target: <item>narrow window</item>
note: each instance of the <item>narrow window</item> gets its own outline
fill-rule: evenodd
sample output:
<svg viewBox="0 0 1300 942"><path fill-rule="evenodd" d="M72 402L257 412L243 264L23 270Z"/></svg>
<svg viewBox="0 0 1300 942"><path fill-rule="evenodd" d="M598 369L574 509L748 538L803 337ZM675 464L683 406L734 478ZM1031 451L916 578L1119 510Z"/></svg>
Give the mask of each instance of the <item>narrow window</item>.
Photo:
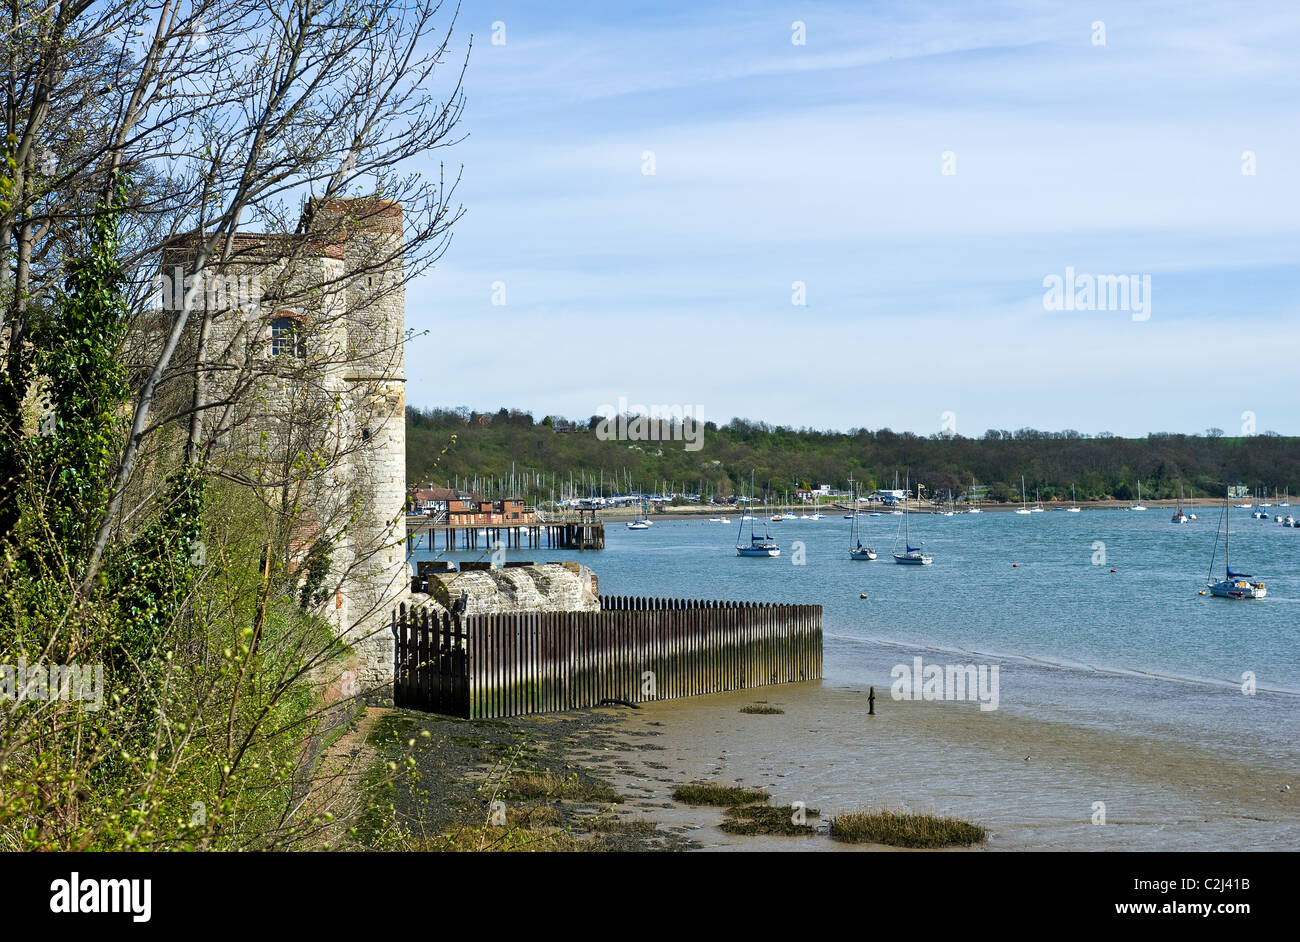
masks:
<svg viewBox="0 0 1300 942"><path fill-rule="evenodd" d="M271 321L271 355L276 356L286 355L302 358L304 354L304 344L300 326L293 318L285 317L279 317Z"/></svg>

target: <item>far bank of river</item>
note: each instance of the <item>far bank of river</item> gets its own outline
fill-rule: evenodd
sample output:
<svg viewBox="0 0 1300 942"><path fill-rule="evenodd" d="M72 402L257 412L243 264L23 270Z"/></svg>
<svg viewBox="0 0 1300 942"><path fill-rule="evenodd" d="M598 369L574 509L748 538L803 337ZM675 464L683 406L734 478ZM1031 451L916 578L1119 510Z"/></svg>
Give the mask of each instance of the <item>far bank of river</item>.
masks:
<svg viewBox="0 0 1300 942"><path fill-rule="evenodd" d="M733 519L746 512L740 505L688 505L652 508L650 518L727 517ZM1064 501L1044 501L1030 506L1040 506L1047 512L1063 510L1075 505L1085 510L1127 510L1132 502L1114 500L1072 502ZM799 514L816 512L811 505L801 504L753 505L759 516L790 513ZM641 509L637 507L598 510L598 520L619 521L639 519L642 515ZM1221 504L1211 499L1183 500L1180 505L1188 511L1200 515L1218 510ZM1180 504L1177 499L1163 500L1144 500L1143 505L1151 512L1176 509ZM944 504L926 502L909 504L911 512L919 514L938 513L946 509ZM841 516L849 511L850 505L826 502L816 509L828 516ZM980 512L1014 512L1023 506L1017 503L979 505ZM888 514L895 508L875 504L863 505L862 512ZM1269 509L1284 514L1291 512L1291 508L1274 508ZM956 512L963 513L964 509L960 504Z"/></svg>

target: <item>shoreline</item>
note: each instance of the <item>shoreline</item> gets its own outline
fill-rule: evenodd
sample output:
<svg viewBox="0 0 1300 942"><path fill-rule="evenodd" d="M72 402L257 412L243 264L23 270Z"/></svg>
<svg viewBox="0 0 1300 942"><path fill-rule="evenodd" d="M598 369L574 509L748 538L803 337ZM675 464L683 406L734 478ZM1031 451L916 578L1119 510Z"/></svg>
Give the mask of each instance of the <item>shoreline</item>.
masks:
<svg viewBox="0 0 1300 942"><path fill-rule="evenodd" d="M685 505L665 507L661 510L652 509L649 519L653 521L724 516L737 522L744 511L740 506L716 506ZM1078 506L1083 510L1127 511L1129 502L1115 500L1102 501L1082 501L1075 504L1068 501L1041 501L1044 512L1062 511L1069 506ZM597 521L621 522L640 519L643 515L638 508L597 510ZM755 517L762 519L775 513L804 513L813 508L808 505L769 505ZM1221 504L1210 498L1182 501L1180 506L1199 514L1203 510L1218 510ZM1143 500L1149 511L1177 508L1181 503L1178 499ZM820 505L820 511L829 519L841 519L848 509L832 502ZM981 504L980 511L987 513L1006 513L1021 509L1021 504ZM922 505L912 504L910 513L921 515L942 512L944 505L926 503ZM875 512L890 516L892 509L878 504L870 504L862 510L866 513ZM958 515L964 515L964 510L958 509ZM1289 512L1295 508L1281 508Z"/></svg>
<svg viewBox="0 0 1300 942"><path fill-rule="evenodd" d="M382 710L381 722L402 732L431 731L417 759L420 787L401 787L396 802L400 824L414 839L413 849L437 849L441 833L456 833L490 814L491 783L507 750L520 747L527 767L614 789L615 802L572 800L559 793L534 802L506 798L507 813L522 821L541 816L536 849L590 851L902 851L885 845L837 843L824 833L831 816L869 806L957 817L989 828L987 844L951 851L1300 849L1300 782L1285 764L1127 732L976 709L973 704L896 701L878 688L874 716L867 716L867 688L820 681L645 703L636 710L612 707L493 721L461 720L404 710ZM819 833L800 836L738 836L721 831L724 809L686 805L671 797L675 785L702 781L764 789L775 808L801 802L821 813L810 821ZM757 704L778 708L774 715L741 713L741 708Z"/></svg>

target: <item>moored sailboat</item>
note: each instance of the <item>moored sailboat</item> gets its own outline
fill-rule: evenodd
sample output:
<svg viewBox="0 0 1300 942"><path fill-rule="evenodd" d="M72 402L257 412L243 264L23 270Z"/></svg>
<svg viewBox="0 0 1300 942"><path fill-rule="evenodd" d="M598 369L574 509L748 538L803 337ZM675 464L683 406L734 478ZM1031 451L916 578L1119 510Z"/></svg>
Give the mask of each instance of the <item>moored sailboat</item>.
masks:
<svg viewBox="0 0 1300 942"><path fill-rule="evenodd" d="M1027 506L1024 478L1022 474L1022 508L1015 511L1016 514L1021 515L1027 515L1031 513Z"/></svg>
<svg viewBox="0 0 1300 942"><path fill-rule="evenodd" d="M1235 599L1263 599L1267 592L1265 583L1257 580L1249 574L1232 572L1229 560L1229 543L1230 521L1228 510L1228 499L1225 491L1225 498L1222 519L1224 529L1225 575L1221 580L1214 579L1214 565L1217 552L1217 534L1216 532L1215 552L1212 556L1206 587L1212 596Z"/></svg>
<svg viewBox="0 0 1300 942"><path fill-rule="evenodd" d="M1077 499L1075 493L1075 485L1072 484L1072 505L1064 510L1067 512L1074 513L1080 513L1081 509L1077 504Z"/></svg>
<svg viewBox="0 0 1300 942"><path fill-rule="evenodd" d="M858 520L861 514L855 511L851 516L852 521L850 540L850 559L860 561L871 561L876 559L877 555L874 549L864 546L860 538ZM856 492L854 506L857 506Z"/></svg>
<svg viewBox="0 0 1300 942"><path fill-rule="evenodd" d="M751 525L751 533L748 543L742 543L744 517L742 517L738 534L736 547L737 555L745 557L775 557L780 555L780 547L778 542L772 538L765 528L764 535L760 537L756 533L754 527L754 515L748 515ZM751 499L752 497L753 483L751 474Z"/></svg>
<svg viewBox="0 0 1300 942"><path fill-rule="evenodd" d="M910 494L910 475L905 488L904 499L903 522L905 534L905 552L901 554L896 552L892 554L896 563L907 565L932 565L933 557L924 553L921 547L911 547L910 542L910 514L908 510L908 501Z"/></svg>

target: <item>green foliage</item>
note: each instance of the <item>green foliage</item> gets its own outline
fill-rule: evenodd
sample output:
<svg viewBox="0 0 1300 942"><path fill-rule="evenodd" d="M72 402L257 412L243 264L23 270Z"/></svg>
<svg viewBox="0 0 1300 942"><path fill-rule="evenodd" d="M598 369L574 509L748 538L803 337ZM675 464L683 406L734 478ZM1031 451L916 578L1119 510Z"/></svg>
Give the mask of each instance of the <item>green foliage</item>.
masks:
<svg viewBox="0 0 1300 942"><path fill-rule="evenodd" d="M964 494L976 483L989 487L988 499L1019 502L1021 474L1031 490L1037 487L1043 500L1070 500L1072 484L1079 500L1128 499L1140 479L1144 499L1168 499L1180 496L1221 497L1224 481L1300 493L1300 439L1267 434L1242 438L1155 433L1139 440L1065 432L990 430L978 438L860 429L843 432L791 428L735 418L724 425L704 424L701 449L688 452L681 441L652 442L602 441L591 431L596 419L577 423L574 432L556 433L553 422L535 422L527 412L502 409L495 413L407 408L407 473L410 482L517 477L530 499L544 501L565 491L571 479L578 494L594 493L603 479L605 491L656 490L663 484L679 491L724 497L747 491L752 470L760 494L775 498L810 484L824 483L848 489L850 476L861 491L892 487L896 476L925 484L925 495ZM458 438L450 450L444 445L452 434Z"/></svg>
<svg viewBox="0 0 1300 942"><path fill-rule="evenodd" d="M156 445L141 480L132 483L133 511L117 523L97 579L84 578L126 441L130 393L120 362L128 324L117 254L120 187L96 210L49 317L32 321L33 378L52 422L22 427L14 410L2 416L15 435L5 497L14 510L0 534L0 644L4 662L98 668L102 673L99 704L71 698L4 703L0 719L0 850L259 848L301 846L318 832L320 818L294 809L303 804L305 745L312 743L321 720L317 675L346 652L329 626L298 607L298 570L287 562L292 523L270 514L257 493L231 484L216 486L201 470ZM264 547L270 547L275 565L262 567ZM322 582L318 555L314 589Z"/></svg>
<svg viewBox="0 0 1300 942"><path fill-rule="evenodd" d="M926 814L915 814L885 809L855 811L835 816L830 820L829 832L832 839L850 843L873 843L912 848L935 848L978 844L987 841L987 831L984 827L956 819Z"/></svg>
<svg viewBox="0 0 1300 942"><path fill-rule="evenodd" d="M674 800L693 805L736 806L753 804L768 801L770 796L767 792L757 789L748 789L738 786L727 786L714 783L690 783L676 786L671 794Z"/></svg>
<svg viewBox="0 0 1300 942"><path fill-rule="evenodd" d="M305 576L299 593L299 606L304 612L323 603L328 594L324 587L324 583L329 574L332 563L332 541L322 536L313 542L305 562Z"/></svg>

